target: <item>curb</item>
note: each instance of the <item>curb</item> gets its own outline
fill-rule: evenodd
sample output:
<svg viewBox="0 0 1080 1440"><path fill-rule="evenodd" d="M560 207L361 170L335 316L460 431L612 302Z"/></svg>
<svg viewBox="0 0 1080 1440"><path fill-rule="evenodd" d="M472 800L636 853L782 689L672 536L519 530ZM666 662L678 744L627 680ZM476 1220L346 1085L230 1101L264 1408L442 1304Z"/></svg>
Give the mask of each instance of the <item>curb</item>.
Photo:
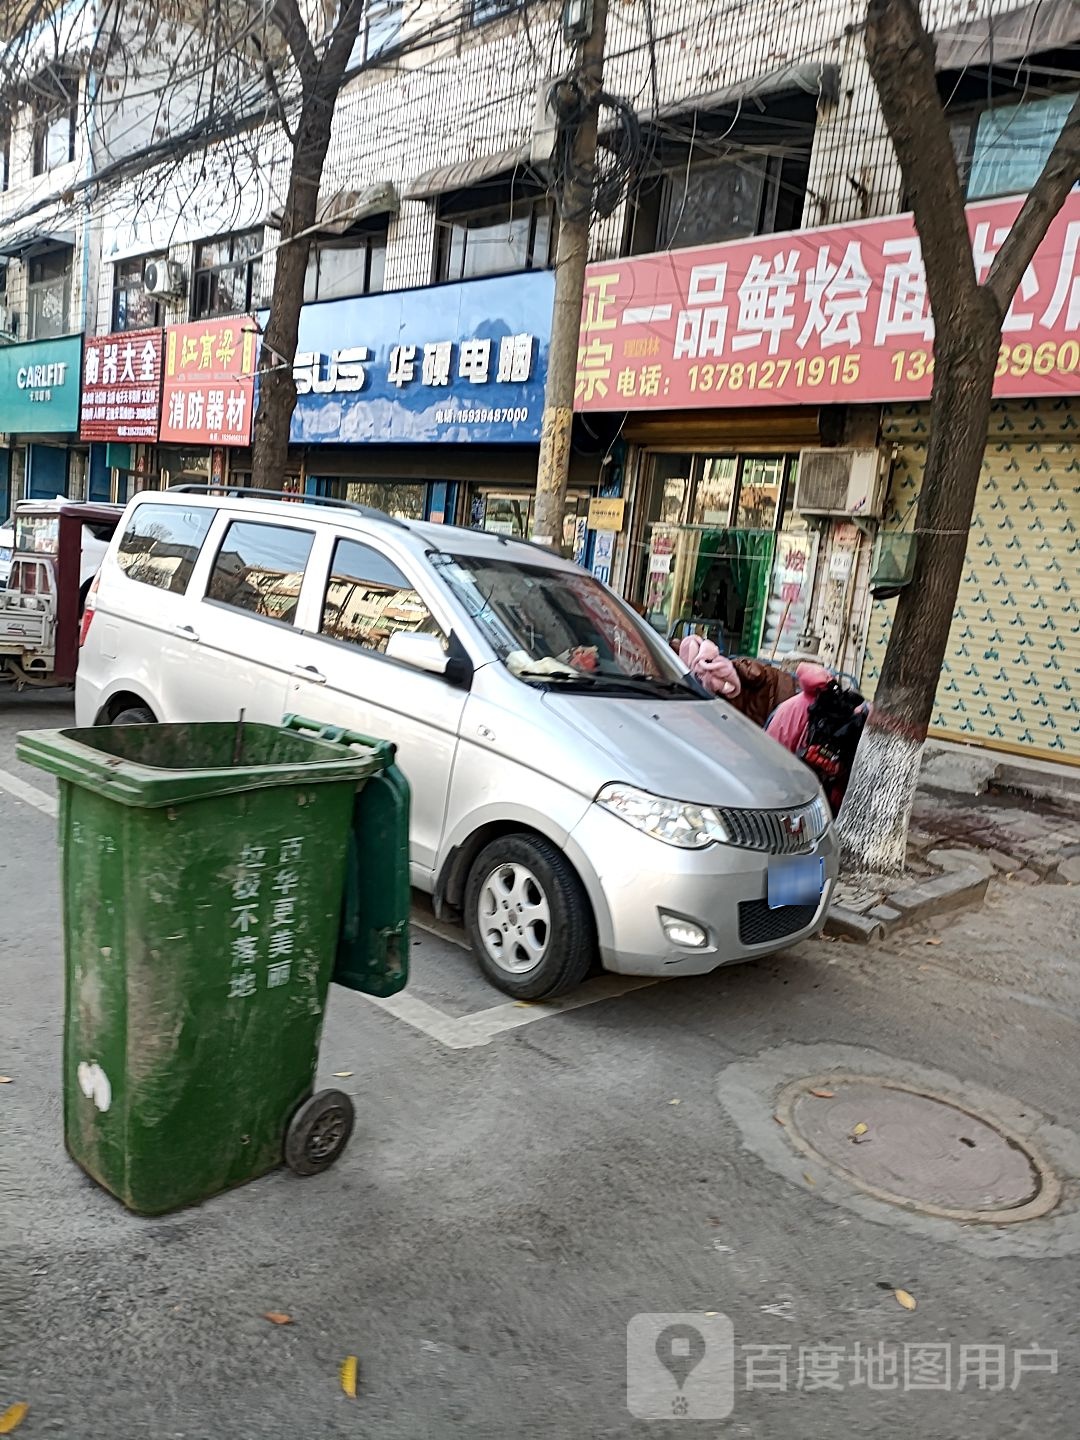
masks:
<svg viewBox="0 0 1080 1440"><path fill-rule="evenodd" d="M831 905L824 929L825 933L865 944L878 943L890 932L928 918L982 903L989 883L989 876L973 866L964 866L927 880L906 885L886 896L883 902L864 915L837 904Z"/></svg>

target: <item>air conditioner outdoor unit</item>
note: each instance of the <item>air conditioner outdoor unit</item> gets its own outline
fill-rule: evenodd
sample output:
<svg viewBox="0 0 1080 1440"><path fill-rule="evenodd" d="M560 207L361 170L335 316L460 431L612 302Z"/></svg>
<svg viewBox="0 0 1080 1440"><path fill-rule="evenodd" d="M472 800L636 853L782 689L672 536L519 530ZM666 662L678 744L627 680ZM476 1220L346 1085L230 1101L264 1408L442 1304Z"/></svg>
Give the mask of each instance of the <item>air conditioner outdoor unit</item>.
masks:
<svg viewBox="0 0 1080 1440"><path fill-rule="evenodd" d="M796 510L806 515L842 516L854 519L880 519L883 510L886 472L881 451L877 449L807 448L800 452L795 501Z"/></svg>
<svg viewBox="0 0 1080 1440"><path fill-rule="evenodd" d="M185 278L183 268L177 263L167 260L149 260L145 266L143 276L144 288L148 294L160 297L178 297L183 295Z"/></svg>

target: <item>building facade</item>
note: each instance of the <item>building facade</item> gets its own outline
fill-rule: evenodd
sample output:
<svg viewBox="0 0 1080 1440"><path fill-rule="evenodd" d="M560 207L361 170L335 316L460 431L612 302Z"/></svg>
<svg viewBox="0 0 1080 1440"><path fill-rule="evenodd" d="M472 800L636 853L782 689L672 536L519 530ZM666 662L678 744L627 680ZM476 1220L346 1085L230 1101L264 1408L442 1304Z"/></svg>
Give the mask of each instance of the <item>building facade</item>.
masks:
<svg viewBox="0 0 1080 1440"><path fill-rule="evenodd" d="M772 656L807 648L871 688L889 626L887 591L900 583L917 490L932 330L917 292L902 186L863 54L864 4L850 0L750 11L740 3L658 0L610 8L604 89L626 106L602 111L600 165L632 145L632 183L609 196L593 226L565 544L669 634L706 625L731 648ZM558 5L382 0L370 6L337 109L308 267L296 373L299 395L285 488L360 500L399 514L530 534L558 223L549 183L554 131L547 95L570 61ZM267 124L162 153L165 139L188 136L203 94L183 73L170 86L170 47L161 40L143 60L148 80L134 88L98 43L92 7L74 4L40 34L5 37L19 64L0 68L6 142L0 229L3 293L0 391L0 510L19 495L65 494L122 499L141 486L247 476L255 365L250 344L270 296L288 168L287 140ZM988 205L984 250L1040 166L1076 90L1076 5L1045 0L1000 13L988 0L933 0L925 7L970 202ZM1069 218L1038 273L1044 351L1014 335L995 425L1044 424L1022 453L995 433L987 454L987 495L1018 462L1041 530L1026 561L1062 566L1049 613L1023 610L1039 635L1069 645L1070 526L1077 523L1069 413L1080 370L1071 364ZM984 672L1002 625L990 604L974 619L958 615L956 672L945 679L935 724L944 734L1077 757L1080 732L1069 726L1077 652L1046 648L1050 692L1032 713L1008 697L1016 684ZM972 575L1001 551L973 538ZM1059 281L1067 287L1060 315L1043 325Z"/></svg>

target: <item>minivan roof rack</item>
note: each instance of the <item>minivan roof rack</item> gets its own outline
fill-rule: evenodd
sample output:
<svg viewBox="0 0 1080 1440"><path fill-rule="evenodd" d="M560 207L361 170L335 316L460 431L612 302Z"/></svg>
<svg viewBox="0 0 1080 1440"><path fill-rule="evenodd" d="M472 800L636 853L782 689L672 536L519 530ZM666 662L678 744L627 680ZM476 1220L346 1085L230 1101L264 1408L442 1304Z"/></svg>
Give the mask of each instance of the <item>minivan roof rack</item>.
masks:
<svg viewBox="0 0 1080 1440"><path fill-rule="evenodd" d="M182 482L168 487L169 492L217 494L229 496L284 500L302 504L313 504L348 510L365 518L379 521L406 530L410 528L407 523L371 506L327 496L303 495L281 490L268 490L257 487L221 483L211 484Z"/></svg>

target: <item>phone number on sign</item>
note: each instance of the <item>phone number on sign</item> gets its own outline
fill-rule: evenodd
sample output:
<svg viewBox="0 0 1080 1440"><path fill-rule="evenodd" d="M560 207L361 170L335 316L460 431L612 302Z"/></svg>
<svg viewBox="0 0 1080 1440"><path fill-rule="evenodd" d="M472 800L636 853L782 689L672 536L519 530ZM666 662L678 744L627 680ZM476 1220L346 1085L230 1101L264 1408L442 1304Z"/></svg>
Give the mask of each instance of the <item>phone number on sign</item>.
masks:
<svg viewBox="0 0 1080 1440"><path fill-rule="evenodd" d="M1080 366L1080 342L1072 339L1060 343L1048 341L1035 345L1029 342L1001 343L995 377L999 379L1009 376L1020 378L1032 374L1045 377L1054 374L1074 374ZM897 352L890 357L894 380L916 382L934 373L934 358L931 352L921 349Z"/></svg>
<svg viewBox="0 0 1080 1440"><path fill-rule="evenodd" d="M436 410L435 419L437 424L461 423L465 424L482 423L522 423L530 417L527 406L513 408L471 408L455 410L451 409Z"/></svg>
<svg viewBox="0 0 1080 1440"><path fill-rule="evenodd" d="M702 393L718 390L738 391L742 389L763 390L784 388L790 381L796 385L814 387L824 384L855 384L860 376L860 356L849 354L827 357L819 356L788 359L691 365L687 373L691 392Z"/></svg>

